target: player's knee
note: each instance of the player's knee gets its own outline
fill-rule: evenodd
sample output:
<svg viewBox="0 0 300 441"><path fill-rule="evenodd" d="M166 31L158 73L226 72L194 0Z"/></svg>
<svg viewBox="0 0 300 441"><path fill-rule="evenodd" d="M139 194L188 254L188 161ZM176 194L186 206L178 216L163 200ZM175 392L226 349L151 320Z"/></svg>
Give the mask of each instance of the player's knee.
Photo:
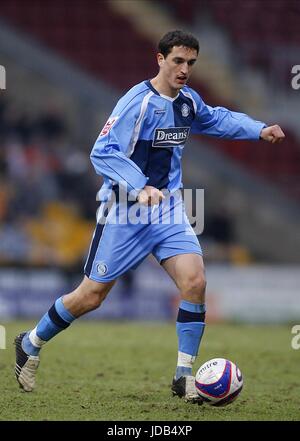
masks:
<svg viewBox="0 0 300 441"><path fill-rule="evenodd" d="M201 274L196 274L191 276L186 279L183 285L181 290L184 295L189 297L191 301L200 302L204 300L205 291L206 287L206 280L204 275L200 273Z"/></svg>
<svg viewBox="0 0 300 441"><path fill-rule="evenodd" d="M86 298L87 304L89 305L90 309L95 309L99 307L105 298L107 294L106 292L94 290L91 290L87 293Z"/></svg>
<svg viewBox="0 0 300 441"><path fill-rule="evenodd" d="M89 311L98 308L106 297L115 282L110 282L105 284L96 282L91 280L84 276L84 279L80 286L78 287L77 292L80 299L81 304L85 306L86 311Z"/></svg>
<svg viewBox="0 0 300 441"><path fill-rule="evenodd" d="M98 308L106 297L108 293L108 290L103 289L103 287L97 287L93 286L86 290L84 297L84 301L89 310L92 310Z"/></svg>

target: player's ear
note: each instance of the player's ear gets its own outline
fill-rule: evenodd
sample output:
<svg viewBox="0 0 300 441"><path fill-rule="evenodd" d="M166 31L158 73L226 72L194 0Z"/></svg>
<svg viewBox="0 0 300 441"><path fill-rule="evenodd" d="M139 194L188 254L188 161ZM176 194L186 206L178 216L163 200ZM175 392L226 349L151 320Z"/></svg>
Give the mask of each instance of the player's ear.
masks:
<svg viewBox="0 0 300 441"><path fill-rule="evenodd" d="M163 64L165 58L164 58L163 54L159 53L157 55L157 61L160 68Z"/></svg>

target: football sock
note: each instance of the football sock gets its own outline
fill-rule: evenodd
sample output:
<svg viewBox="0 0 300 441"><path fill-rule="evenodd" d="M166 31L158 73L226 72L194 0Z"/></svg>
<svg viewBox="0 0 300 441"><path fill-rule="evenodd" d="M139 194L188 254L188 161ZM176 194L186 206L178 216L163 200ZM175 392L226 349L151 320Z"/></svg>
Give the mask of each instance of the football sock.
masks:
<svg viewBox="0 0 300 441"><path fill-rule="evenodd" d="M178 341L178 358L175 376L176 379L183 375L192 375L192 367L197 355L205 326L205 313L206 309L205 304L196 304L183 300L182 300L179 306L179 308L176 326Z"/></svg>
<svg viewBox="0 0 300 441"><path fill-rule="evenodd" d="M77 318L73 316L65 307L62 300L60 296L45 315L41 319L35 328L31 331L27 332L22 341L22 347L25 353L29 355L38 355L40 350L43 345L57 334L65 329Z"/></svg>

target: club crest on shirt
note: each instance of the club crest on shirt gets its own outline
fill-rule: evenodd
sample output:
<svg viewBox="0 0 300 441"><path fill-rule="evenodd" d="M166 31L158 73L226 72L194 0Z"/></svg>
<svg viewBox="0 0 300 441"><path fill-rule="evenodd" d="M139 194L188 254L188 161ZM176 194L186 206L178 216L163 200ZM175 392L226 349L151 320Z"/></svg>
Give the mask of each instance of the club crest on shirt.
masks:
<svg viewBox="0 0 300 441"><path fill-rule="evenodd" d="M108 268L105 262L102 261L98 263L96 269L97 267L97 270L98 274L103 275L107 274Z"/></svg>
<svg viewBox="0 0 300 441"><path fill-rule="evenodd" d="M185 103L183 103L181 108L181 112L183 117L187 117L189 115L190 111L190 107Z"/></svg>
<svg viewBox="0 0 300 441"><path fill-rule="evenodd" d="M99 136L104 136L108 134L113 125L119 117L120 116L114 116L109 118L101 131Z"/></svg>

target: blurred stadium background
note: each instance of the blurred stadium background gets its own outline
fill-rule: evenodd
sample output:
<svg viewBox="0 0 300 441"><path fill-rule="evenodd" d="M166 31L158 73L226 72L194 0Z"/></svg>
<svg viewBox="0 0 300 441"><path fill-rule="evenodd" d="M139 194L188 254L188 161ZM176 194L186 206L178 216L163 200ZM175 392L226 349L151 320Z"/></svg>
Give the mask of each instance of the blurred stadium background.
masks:
<svg viewBox="0 0 300 441"><path fill-rule="evenodd" d="M300 3L296 0L156 0L149 1L51 0L2 0L0 11L0 64L6 69L6 89L0 91L0 320L39 317L58 296L71 290L81 279L83 266L94 226L97 204L95 197L101 182L89 162L89 154L95 140L118 98L133 85L156 74L156 43L165 32L172 29L185 29L195 34L200 40L200 56L190 83L210 106L220 105L246 113L269 124L279 123L286 134L286 140L277 146L265 143L228 141L205 137L193 137L185 148L184 167L185 188L205 188L205 229L199 238L205 253L208 282L208 322L230 320L252 323L298 322L300 313L299 287L300 283L300 158L299 91L292 89L292 66L299 64L300 26ZM161 320L175 318L178 299L175 287L154 260L150 258L139 269L121 278L100 310L90 313L87 317Z"/></svg>

